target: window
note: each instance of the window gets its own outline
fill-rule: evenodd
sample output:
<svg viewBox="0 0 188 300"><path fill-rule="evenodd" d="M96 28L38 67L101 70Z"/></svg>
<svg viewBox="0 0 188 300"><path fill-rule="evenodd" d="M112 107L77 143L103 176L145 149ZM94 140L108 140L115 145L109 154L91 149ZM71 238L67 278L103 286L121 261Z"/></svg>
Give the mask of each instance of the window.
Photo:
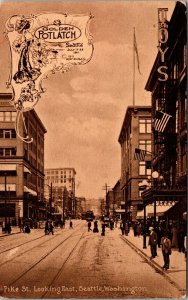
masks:
<svg viewBox="0 0 188 300"><path fill-rule="evenodd" d="M4 121L4 112L0 111L0 121Z"/></svg>
<svg viewBox="0 0 188 300"><path fill-rule="evenodd" d="M16 119L17 112L16 114L16 112L12 112L12 121L15 121Z"/></svg>
<svg viewBox="0 0 188 300"><path fill-rule="evenodd" d="M12 111L0 111L0 121L5 122L12 122L10 121L14 122L16 119L16 112Z"/></svg>
<svg viewBox="0 0 188 300"><path fill-rule="evenodd" d="M16 154L16 148L0 148L0 156L15 156Z"/></svg>
<svg viewBox="0 0 188 300"><path fill-rule="evenodd" d="M139 133L151 133L151 119L141 119L140 117L139 122Z"/></svg>
<svg viewBox="0 0 188 300"><path fill-rule="evenodd" d="M139 164L139 175L151 175L151 169L146 169L146 162L144 161L140 161Z"/></svg>
<svg viewBox="0 0 188 300"><path fill-rule="evenodd" d="M15 138L16 138L16 133L14 129L0 129L0 138L8 139Z"/></svg>
<svg viewBox="0 0 188 300"><path fill-rule="evenodd" d="M151 140L140 140L139 143L139 149L144 150L150 152L151 152Z"/></svg>

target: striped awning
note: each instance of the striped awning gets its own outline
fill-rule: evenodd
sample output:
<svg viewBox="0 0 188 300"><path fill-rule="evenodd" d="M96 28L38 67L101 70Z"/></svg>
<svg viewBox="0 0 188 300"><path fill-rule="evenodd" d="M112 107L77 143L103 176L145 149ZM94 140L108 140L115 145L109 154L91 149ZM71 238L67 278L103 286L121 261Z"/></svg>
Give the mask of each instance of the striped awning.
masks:
<svg viewBox="0 0 188 300"><path fill-rule="evenodd" d="M166 212L175 205L173 204L169 205L157 205L156 208L156 216L163 216L165 212ZM153 205L150 205L146 206L146 216L154 216L154 207ZM144 217L144 210L138 212L136 218L140 218Z"/></svg>
<svg viewBox="0 0 188 300"><path fill-rule="evenodd" d="M24 187L24 192L27 193L31 194L33 196L37 196L37 192L25 186Z"/></svg>

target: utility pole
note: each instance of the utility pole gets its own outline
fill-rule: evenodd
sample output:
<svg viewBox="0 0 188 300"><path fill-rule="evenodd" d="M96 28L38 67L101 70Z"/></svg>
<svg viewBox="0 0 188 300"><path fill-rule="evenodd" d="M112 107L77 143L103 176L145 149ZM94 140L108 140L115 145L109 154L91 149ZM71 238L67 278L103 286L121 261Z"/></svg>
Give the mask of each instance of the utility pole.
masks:
<svg viewBox="0 0 188 300"><path fill-rule="evenodd" d="M7 214L6 216L7 212L7 173L6 172L4 173L5 177L5 232L7 229Z"/></svg>
<svg viewBox="0 0 188 300"><path fill-rule="evenodd" d="M111 187L107 185L107 183L104 184L106 185L102 187L102 190L105 190L106 194L106 205L107 211L107 215L109 215L109 206L107 206L107 198L108 188L109 188Z"/></svg>
<svg viewBox="0 0 188 300"><path fill-rule="evenodd" d="M50 190L50 218L51 220L52 212L52 183L51 181Z"/></svg>

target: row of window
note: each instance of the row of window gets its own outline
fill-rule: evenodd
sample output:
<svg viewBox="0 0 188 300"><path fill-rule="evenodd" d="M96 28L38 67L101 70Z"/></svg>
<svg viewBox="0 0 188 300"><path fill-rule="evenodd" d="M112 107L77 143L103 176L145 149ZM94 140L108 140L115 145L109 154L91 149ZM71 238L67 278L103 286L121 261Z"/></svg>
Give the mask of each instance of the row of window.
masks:
<svg viewBox="0 0 188 300"><path fill-rule="evenodd" d="M0 156L16 156L16 148L15 147L13 148L0 148Z"/></svg>
<svg viewBox="0 0 188 300"><path fill-rule="evenodd" d="M0 122L14 122L16 119L16 112L12 111L0 111Z"/></svg>
<svg viewBox="0 0 188 300"><path fill-rule="evenodd" d="M144 150L150 152L151 152L151 140L140 140L139 143L139 149Z"/></svg>
<svg viewBox="0 0 188 300"><path fill-rule="evenodd" d="M151 118L144 119L140 118L139 121L139 133L151 133Z"/></svg>
<svg viewBox="0 0 188 300"><path fill-rule="evenodd" d="M0 129L0 138L7 139L17 138L16 137L16 131L13 129Z"/></svg>
<svg viewBox="0 0 188 300"><path fill-rule="evenodd" d="M52 170L48 170L50 171L46 171L47 176L48 175L53 174L51 175L58 174L60 173L65 175L69 172L70 175L69 176L72 174L72 170L54 170L56 171Z"/></svg>

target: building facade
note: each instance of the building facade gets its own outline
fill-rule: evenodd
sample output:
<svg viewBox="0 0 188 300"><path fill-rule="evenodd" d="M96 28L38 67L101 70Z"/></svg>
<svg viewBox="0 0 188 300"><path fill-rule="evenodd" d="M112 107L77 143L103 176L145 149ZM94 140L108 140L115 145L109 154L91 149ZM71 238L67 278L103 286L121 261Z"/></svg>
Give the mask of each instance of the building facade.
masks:
<svg viewBox="0 0 188 300"><path fill-rule="evenodd" d="M125 205L125 213L124 215L125 219L134 220L136 219L137 210L141 209L142 201L141 193L142 191L138 185L151 174L151 169L148 169L146 162L151 160L151 106L131 106L127 108L127 109L120 133L118 141L121 147L121 173L120 186L122 194L122 201ZM135 148L146 151L145 160L141 161L134 159Z"/></svg>
<svg viewBox="0 0 188 300"><path fill-rule="evenodd" d="M147 191L143 193L143 198L146 205L150 203L161 205L173 203L173 208L169 204L169 209L166 214L167 218L179 221L182 219L182 215L186 212L187 196L187 130L187 39L187 26L186 7L182 2L177 2L170 21L164 19L162 24L159 17L159 29L162 25L167 33L166 37L163 41L159 40L159 47L166 52L162 63L161 60L161 52L159 51L149 76L145 89L151 92L152 104L152 165L152 174L157 171L158 178L153 181L153 187ZM162 64L165 66L166 74L162 79L158 71ZM159 112L168 117L168 121L162 123L162 119L159 118ZM157 122L163 126L158 127L156 122ZM156 220L156 208L155 206L155 222Z"/></svg>
<svg viewBox="0 0 188 300"><path fill-rule="evenodd" d="M122 200L122 194L121 189L120 180L118 180L112 189L113 193L113 201L112 210L112 214L115 219L123 219L123 217L125 213L125 204Z"/></svg>
<svg viewBox="0 0 188 300"><path fill-rule="evenodd" d="M76 211L75 185L75 178L76 172L74 168L47 168L49 169L45 169L45 187L48 189L49 193L49 199L51 196L51 205L54 207L55 213L60 213L64 214L65 217L75 217ZM66 191L67 193L64 192ZM64 193L64 198L63 196Z"/></svg>
<svg viewBox="0 0 188 300"><path fill-rule="evenodd" d="M28 135L33 138L33 142L29 144L26 143L18 137L15 130L16 112L10 101L13 95L6 93L0 95L0 218L1 222L14 221L16 224L20 218L23 219L29 218L37 220L45 218L46 212L46 204L44 200L44 137L46 130L38 116L34 110L29 111L24 113L25 122ZM19 133L24 134L25 128L23 122L19 122Z"/></svg>

